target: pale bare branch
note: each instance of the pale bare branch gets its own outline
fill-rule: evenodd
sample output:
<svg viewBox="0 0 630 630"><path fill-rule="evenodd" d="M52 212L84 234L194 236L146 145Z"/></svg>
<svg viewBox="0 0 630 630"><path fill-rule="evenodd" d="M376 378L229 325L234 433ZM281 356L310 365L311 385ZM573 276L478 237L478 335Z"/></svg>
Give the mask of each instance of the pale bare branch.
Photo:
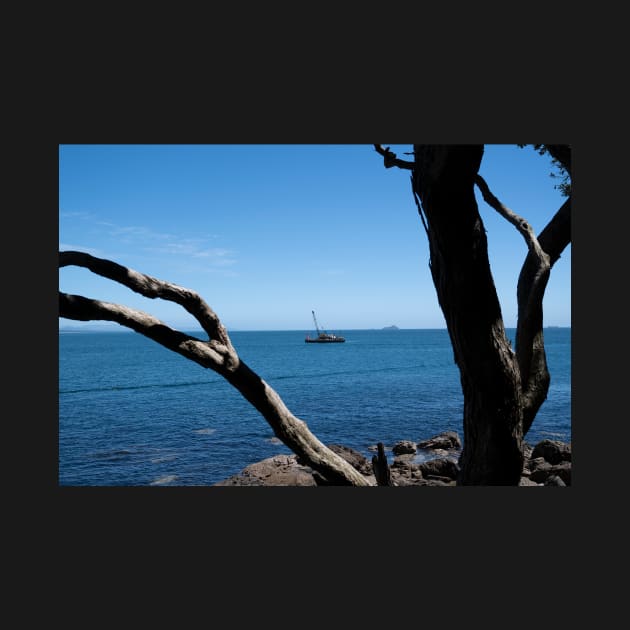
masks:
<svg viewBox="0 0 630 630"><path fill-rule="evenodd" d="M160 320L147 313L124 306L59 292L59 316L69 319L84 321L112 321L131 329L159 343L165 347L206 368L222 373L237 366L238 358L233 348L216 342L206 342L171 328Z"/></svg>
<svg viewBox="0 0 630 630"><path fill-rule="evenodd" d="M250 402L269 423L277 437L289 448L332 483L341 485L369 486L374 484L340 456L327 447L312 434L305 422L293 415L276 392L238 357L220 320L210 308L195 292L134 271L112 262L76 252L60 252L60 266L77 264L103 276L115 280L148 297L161 297L178 303L204 323L204 330L215 339L203 341L173 329L149 314L120 305L59 292L59 316L69 319L85 321L99 320L114 321L139 333L206 368L210 368L222 376Z"/></svg>
<svg viewBox="0 0 630 630"><path fill-rule="evenodd" d="M478 173L475 178L475 182L479 188L485 201L501 215L514 225L523 236L527 244L529 249L537 258L541 268L550 268L549 256L543 251L540 245L533 229L527 221L501 203L495 195L490 190L486 182Z"/></svg>
<svg viewBox="0 0 630 630"><path fill-rule="evenodd" d="M206 303L196 292L133 270L108 260L94 257L86 253L74 251L61 251L59 261L59 267L71 265L87 268L94 273L115 281L148 298L159 298L180 304L183 308L195 317L210 339L214 339L225 345L231 345L227 331L211 308Z"/></svg>

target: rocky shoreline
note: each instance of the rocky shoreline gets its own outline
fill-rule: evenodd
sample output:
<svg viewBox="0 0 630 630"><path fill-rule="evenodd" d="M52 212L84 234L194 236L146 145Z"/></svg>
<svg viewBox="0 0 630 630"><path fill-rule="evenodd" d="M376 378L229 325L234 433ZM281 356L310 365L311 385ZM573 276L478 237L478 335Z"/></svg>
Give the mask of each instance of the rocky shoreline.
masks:
<svg viewBox="0 0 630 630"><path fill-rule="evenodd" d="M446 431L420 442L404 440L384 449L394 457L389 463L392 486L455 486L458 469L458 459L461 452L461 440L455 431ZM321 475L299 460L296 454L274 456L248 466L239 473L215 484L215 486L318 486L329 485ZM519 486L571 486L571 444L558 441L545 439L533 446L525 444L525 463ZM356 450L342 445L328 444L329 448L338 454L374 483L376 483L372 462ZM377 445L368 449L376 453Z"/></svg>

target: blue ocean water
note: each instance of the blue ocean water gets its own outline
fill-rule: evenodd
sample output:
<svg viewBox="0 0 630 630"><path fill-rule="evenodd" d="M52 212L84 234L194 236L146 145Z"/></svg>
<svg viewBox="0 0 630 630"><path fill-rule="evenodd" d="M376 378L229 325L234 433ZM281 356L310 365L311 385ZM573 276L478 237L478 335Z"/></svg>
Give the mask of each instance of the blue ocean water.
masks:
<svg viewBox="0 0 630 630"><path fill-rule="evenodd" d="M290 450L277 440L265 419L220 376L133 332L59 332L59 485L69 486L210 485L241 471L246 465ZM463 399L447 330L350 330L337 332L347 338L344 344L305 344L302 331L230 332L230 337L241 358L280 394L288 408L323 442L347 445L372 458L368 447L380 441L389 446L402 439L419 441L445 430L455 430L462 436ZM551 383L548 396L525 440L532 445L545 438L571 441L571 328L546 328L545 340ZM513 339L514 330L507 329L508 336Z"/></svg>

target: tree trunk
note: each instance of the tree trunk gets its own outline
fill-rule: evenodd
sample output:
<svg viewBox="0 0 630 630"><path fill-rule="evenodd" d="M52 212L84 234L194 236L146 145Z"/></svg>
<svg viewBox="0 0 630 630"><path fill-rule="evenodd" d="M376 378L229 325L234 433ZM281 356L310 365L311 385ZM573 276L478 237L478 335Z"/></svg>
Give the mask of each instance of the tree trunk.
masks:
<svg viewBox="0 0 630 630"><path fill-rule="evenodd" d="M379 442L377 445L377 455L372 457L372 465L376 480L378 486L394 486L391 476L391 473L385 453L383 443Z"/></svg>
<svg viewBox="0 0 630 630"><path fill-rule="evenodd" d="M519 369L505 332L499 303L489 265L485 232L474 194L474 183L483 153L483 145L449 146L415 145L415 162L412 179L413 189L420 201L429 239L431 272L453 347L455 361L459 368L464 399L463 442L458 485L518 485L522 469L522 405Z"/></svg>
<svg viewBox="0 0 630 630"><path fill-rule="evenodd" d="M540 408L547 396L550 380L545 354L543 328L543 296L547 281L542 282L539 287L535 287L539 265L535 255L530 251L525 260L519 276L517 289L518 309L518 319L515 346L521 377L523 393L523 437L527 434ZM550 269L557 261L561 254L571 241L571 201L569 197L537 238L541 247L549 257ZM569 166L570 158L559 152ZM534 290L537 295L531 295Z"/></svg>

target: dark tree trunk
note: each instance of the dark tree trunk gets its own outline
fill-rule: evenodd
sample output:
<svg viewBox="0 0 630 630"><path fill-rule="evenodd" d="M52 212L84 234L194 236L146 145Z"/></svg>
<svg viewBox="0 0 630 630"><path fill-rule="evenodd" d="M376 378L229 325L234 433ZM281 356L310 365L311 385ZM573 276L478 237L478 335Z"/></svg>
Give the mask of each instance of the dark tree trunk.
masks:
<svg viewBox="0 0 630 630"><path fill-rule="evenodd" d="M527 434L541 406L545 400L549 389L550 380L544 347L542 299L547 283L546 279L536 287L536 277L539 267L536 257L531 251L526 258L519 276L517 289L518 309L518 320L515 345L522 383L523 395L523 437ZM571 241L571 201L569 197L537 238L541 247L549 257L550 269ZM562 151L558 151L558 155L562 156L566 163L570 167L570 155L566 156Z"/></svg>
<svg viewBox="0 0 630 630"><path fill-rule="evenodd" d="M391 473L385 453L383 443L379 442L377 445L377 455L373 456L372 459L373 470L375 475L376 481L378 486L392 486L394 485L391 478Z"/></svg>
<svg viewBox="0 0 630 630"><path fill-rule="evenodd" d="M474 194L474 183L483 153L483 145L448 146L415 145L415 162L412 178L414 192L420 200L429 239L431 273L453 346L455 361L459 368L464 400L464 444L460 462L459 485L518 485L523 466L522 443L522 406L519 368L505 333L500 307L488 261L486 236Z"/></svg>

